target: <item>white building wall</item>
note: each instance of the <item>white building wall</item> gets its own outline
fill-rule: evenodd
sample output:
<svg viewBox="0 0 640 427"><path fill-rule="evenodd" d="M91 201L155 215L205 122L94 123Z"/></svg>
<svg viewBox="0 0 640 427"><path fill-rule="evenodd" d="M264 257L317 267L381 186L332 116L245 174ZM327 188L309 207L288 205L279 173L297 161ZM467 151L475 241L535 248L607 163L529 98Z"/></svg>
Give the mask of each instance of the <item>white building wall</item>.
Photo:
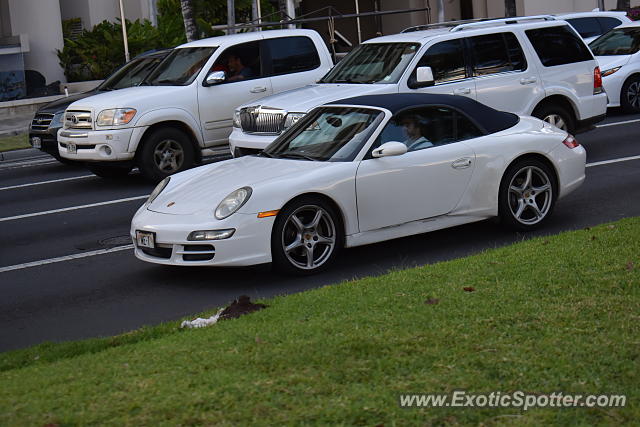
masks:
<svg viewBox="0 0 640 427"><path fill-rule="evenodd" d="M59 79L62 82L66 81L63 71L59 64L56 49L63 49L63 40L59 0L8 0L11 23L11 28L13 35L28 34L30 51L24 55L25 68L36 70L44 75L48 84Z"/></svg>

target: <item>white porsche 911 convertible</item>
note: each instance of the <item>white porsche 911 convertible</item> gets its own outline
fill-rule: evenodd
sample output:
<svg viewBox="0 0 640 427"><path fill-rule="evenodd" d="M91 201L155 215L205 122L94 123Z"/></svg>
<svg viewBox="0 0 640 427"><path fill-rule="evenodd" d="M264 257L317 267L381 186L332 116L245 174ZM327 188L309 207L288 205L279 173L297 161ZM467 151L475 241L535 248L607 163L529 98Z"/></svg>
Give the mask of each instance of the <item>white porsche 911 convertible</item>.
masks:
<svg viewBox="0 0 640 427"><path fill-rule="evenodd" d="M555 202L581 185L585 178L586 151L571 135L537 119L498 111L465 97L421 94L388 94L350 98L316 108L293 125L260 154L229 160L192 169L167 178L159 184L133 218L131 232L137 258L149 262L174 265L241 266L272 262L277 269L288 273L310 274L326 268L342 249L436 230L498 216L505 225L521 230L534 229L551 215Z"/></svg>

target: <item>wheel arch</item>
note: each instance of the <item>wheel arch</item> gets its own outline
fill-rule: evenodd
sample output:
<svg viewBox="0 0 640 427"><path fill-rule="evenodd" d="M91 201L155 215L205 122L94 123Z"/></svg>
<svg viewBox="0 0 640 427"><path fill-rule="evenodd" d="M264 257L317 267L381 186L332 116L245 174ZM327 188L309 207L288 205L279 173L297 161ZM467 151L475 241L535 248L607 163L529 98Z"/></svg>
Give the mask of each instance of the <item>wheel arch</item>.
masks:
<svg viewBox="0 0 640 427"><path fill-rule="evenodd" d="M149 135L158 130L164 128L172 128L180 130L187 135L194 150L194 154L196 163L201 163L202 159L202 153L197 136L191 127L187 124L179 120L167 120L151 124L145 131L141 137L136 152L136 162L138 161L138 157Z"/></svg>
<svg viewBox="0 0 640 427"><path fill-rule="evenodd" d="M560 179L560 174L557 168L553 162L549 158L543 154L539 153L526 153L518 156L513 159L507 164L502 173L500 180L500 184L498 187L498 193L499 193L502 183L507 172L513 165L521 161L531 159L537 160L548 166L553 173L556 187L555 190L557 194L561 186Z"/></svg>
<svg viewBox="0 0 640 427"><path fill-rule="evenodd" d="M538 110L543 107L549 105L559 105L563 107L572 114L572 118L575 124L579 121L579 114L577 106L573 103L571 99L563 95L559 94L555 94L542 99L532 110L532 116Z"/></svg>

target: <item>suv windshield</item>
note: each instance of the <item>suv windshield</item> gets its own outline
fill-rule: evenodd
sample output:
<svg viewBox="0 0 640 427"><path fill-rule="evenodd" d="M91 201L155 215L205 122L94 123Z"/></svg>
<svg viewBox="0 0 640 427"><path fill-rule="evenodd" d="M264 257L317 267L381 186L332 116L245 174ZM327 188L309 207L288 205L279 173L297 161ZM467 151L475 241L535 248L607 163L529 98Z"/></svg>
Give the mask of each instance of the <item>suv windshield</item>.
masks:
<svg viewBox="0 0 640 427"><path fill-rule="evenodd" d="M321 79L319 83L377 83L388 84L397 83L409 63L419 48L419 44L415 43L367 43L359 46L351 52L343 59L326 75Z"/></svg>
<svg viewBox="0 0 640 427"><path fill-rule="evenodd" d="M150 85L189 85L196 77L207 61L216 49L215 47L195 47L191 48L178 48L171 52L165 59L152 73L144 83Z"/></svg>
<svg viewBox="0 0 640 427"><path fill-rule="evenodd" d="M106 91L120 89L139 85L160 62L162 61L163 57L144 57L131 60L130 62L124 65L113 74L106 79L97 89L101 91Z"/></svg>
<svg viewBox="0 0 640 427"><path fill-rule="evenodd" d="M260 156L279 158L286 158L316 161L330 161L335 162L352 161L362 148L371 134L377 127L384 117L383 111L364 108L344 107L322 107L314 110L308 114L295 125L277 139L262 152Z"/></svg>
<svg viewBox="0 0 640 427"><path fill-rule="evenodd" d="M612 30L594 41L589 45L594 55L599 56L624 55L629 55L634 54L640 50L640 28L621 28Z"/></svg>

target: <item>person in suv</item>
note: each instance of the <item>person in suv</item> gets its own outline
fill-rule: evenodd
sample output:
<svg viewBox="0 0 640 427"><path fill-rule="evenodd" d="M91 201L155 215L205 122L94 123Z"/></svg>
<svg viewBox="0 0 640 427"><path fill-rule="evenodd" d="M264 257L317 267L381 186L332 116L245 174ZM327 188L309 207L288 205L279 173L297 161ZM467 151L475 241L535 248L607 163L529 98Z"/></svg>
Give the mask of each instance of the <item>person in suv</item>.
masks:
<svg viewBox="0 0 640 427"><path fill-rule="evenodd" d="M168 54L172 49L164 49L144 53L137 56L118 69L92 90L62 98L42 106L36 113L31 124L29 136L30 143L33 147L51 155L63 163L72 162L60 157L57 144L57 131L62 128L63 116L65 109L74 102L96 94L139 85Z"/></svg>
<svg viewBox="0 0 640 427"><path fill-rule="evenodd" d="M544 15L540 17L512 18L469 23L448 27L444 26L370 39L353 50L315 85L261 99L257 103L245 104L237 109L234 116L234 128L229 139L233 155L242 155L261 150L314 107L341 98L367 94L403 92L412 93L421 92L460 95L475 99L494 108L523 115L532 115L573 133L603 119L606 112L607 97L603 90L599 67L582 38L565 21ZM267 121L271 124L268 128L256 126Z"/></svg>

